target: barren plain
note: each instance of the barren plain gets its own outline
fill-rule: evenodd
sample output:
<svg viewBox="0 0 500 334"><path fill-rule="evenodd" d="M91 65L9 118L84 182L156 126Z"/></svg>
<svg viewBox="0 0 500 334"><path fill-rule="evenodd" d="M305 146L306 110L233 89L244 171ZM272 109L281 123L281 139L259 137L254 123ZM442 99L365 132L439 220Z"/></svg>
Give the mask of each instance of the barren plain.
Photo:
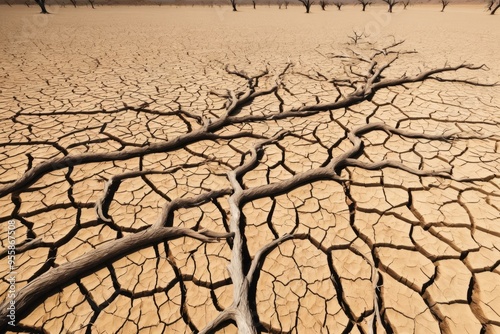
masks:
<svg viewBox="0 0 500 334"><path fill-rule="evenodd" d="M441 14L438 6L397 7L391 16L383 6L334 8L314 6L310 15L296 5L285 10L266 6L232 12L229 7L147 7L49 8L50 15L37 14L38 8L0 7L0 277L0 331L32 333L259 333L500 333L500 86L500 17L488 15L480 5L451 5ZM8 262L11 239L15 241L15 263L12 269ZM15 327L8 319L10 300L15 300Z"/></svg>

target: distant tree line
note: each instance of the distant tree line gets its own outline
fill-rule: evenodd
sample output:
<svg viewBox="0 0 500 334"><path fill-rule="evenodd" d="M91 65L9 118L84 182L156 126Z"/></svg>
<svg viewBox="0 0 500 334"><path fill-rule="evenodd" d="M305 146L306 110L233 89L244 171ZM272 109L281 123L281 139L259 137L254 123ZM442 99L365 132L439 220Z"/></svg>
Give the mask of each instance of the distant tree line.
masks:
<svg viewBox="0 0 500 334"><path fill-rule="evenodd" d="M388 5L388 13L392 13L395 6L401 4L405 10L411 4L411 0L382 0L380 1ZM342 7L345 3L341 1L335 1L329 2L329 0L319 0L318 4L324 12L327 6L334 5L340 11ZM500 7L500 0L488 0L487 6L487 10L493 16ZM310 13L311 8L316 2L313 0L296 0L305 7L306 13ZM362 11L366 11L366 7L374 3L370 0L354 0L354 4L360 4L362 7ZM444 12L445 8L452 2L449 0L439 0L441 5L441 12ZM288 7L289 1L277 0L276 3L280 10L284 2L286 8ZM241 0L230 0L234 11L237 11L237 6ZM254 9L256 8L259 1L265 1L263 0L252 0L252 4ZM267 0L267 4L270 5L270 0ZM347 2L352 2L352 0Z"/></svg>
<svg viewBox="0 0 500 334"><path fill-rule="evenodd" d="M71 5L76 8L78 6L90 6L94 9L97 4L102 5L115 5L119 4L132 5L157 5L162 6L163 4L170 5L207 5L211 7L215 5L223 5L228 0L96 0L67 0L50 0L50 5L57 5L64 7L67 5ZM279 9L286 8L287 10L290 0L229 0L232 7L233 11L237 11L239 5L247 4L256 9L259 4L267 4L270 8L271 4L277 5ZM340 11L342 7L347 4L361 5L361 10L366 11L367 7L373 4L374 0L346 0L345 2L334 0L319 0L318 3L322 10L326 10L327 6L335 6ZM41 8L41 13L45 14L49 13L46 7L46 0L3 0L9 7L13 4L24 4L29 8L32 4L36 4ZM388 12L392 14L394 6L401 4L405 10L410 5L412 0L378 0L378 2L387 4ZM493 16L500 7L500 0L487 0L486 10ZM316 4L315 0L295 0L291 3L301 4L305 7L306 13L310 13L312 6ZM441 7L441 12L444 12L446 7L451 3L451 0L439 0Z"/></svg>

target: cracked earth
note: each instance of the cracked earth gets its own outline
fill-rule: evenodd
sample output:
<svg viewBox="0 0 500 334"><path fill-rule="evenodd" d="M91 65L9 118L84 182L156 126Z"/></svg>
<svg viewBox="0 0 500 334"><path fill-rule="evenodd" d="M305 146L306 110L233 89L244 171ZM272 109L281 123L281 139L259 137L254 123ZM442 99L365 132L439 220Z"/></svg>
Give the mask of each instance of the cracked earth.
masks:
<svg viewBox="0 0 500 334"><path fill-rule="evenodd" d="M427 13L426 19L433 22L419 35L402 22L420 22L422 11L397 15L379 28L384 32L353 44L348 37L355 24L365 27L378 21L348 7L342 17L336 12L337 25L324 28L330 17L304 15L298 7L278 15L272 11L232 13L221 8L117 8L61 10L40 22L29 8L2 10L0 82L0 224L1 238L0 327L4 330L32 333L209 333L217 331L224 333L500 333L500 93L497 54L487 42L500 38L473 38L481 31L498 31L477 12L466 33L456 28L464 13L449 11L447 18ZM6 315L9 269L7 265L7 221L16 221L17 326L8 328ZM450 40L470 42L475 52L449 50ZM430 33L445 28L446 38Z"/></svg>

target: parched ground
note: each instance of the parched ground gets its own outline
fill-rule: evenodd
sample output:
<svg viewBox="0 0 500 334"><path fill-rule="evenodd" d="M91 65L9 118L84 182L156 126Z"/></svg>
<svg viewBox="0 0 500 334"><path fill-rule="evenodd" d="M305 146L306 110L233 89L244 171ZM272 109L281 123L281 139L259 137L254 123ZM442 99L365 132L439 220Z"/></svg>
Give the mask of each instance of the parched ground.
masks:
<svg viewBox="0 0 500 334"><path fill-rule="evenodd" d="M203 332L344 333L500 333L500 87L491 85L500 80L498 17L489 15L479 6L451 6L443 14L434 6L399 8L390 16L382 6L372 6L363 14L360 7L329 8L323 13L317 4L309 16L299 6L280 10L266 5L233 13L229 7L147 7L49 8L53 15L37 15L37 8L0 8L0 277L0 330L31 333L152 333ZM7 327L8 280L16 277L16 327ZM8 225L15 221L16 273L12 275L8 263ZM354 35L364 35L354 44Z"/></svg>

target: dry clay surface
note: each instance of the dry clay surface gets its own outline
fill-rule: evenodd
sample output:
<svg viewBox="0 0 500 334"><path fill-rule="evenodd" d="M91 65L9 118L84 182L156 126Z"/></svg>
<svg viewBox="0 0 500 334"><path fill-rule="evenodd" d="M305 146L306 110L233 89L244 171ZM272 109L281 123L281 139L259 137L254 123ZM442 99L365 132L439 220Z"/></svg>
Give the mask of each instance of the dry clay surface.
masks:
<svg viewBox="0 0 500 334"><path fill-rule="evenodd" d="M264 6L233 13L228 7L202 8L144 7L50 8L52 15L40 16L35 8L1 7L0 15L0 235L2 244L0 302L8 301L7 229L9 220L16 222L16 257L17 327L9 329L29 333L161 333L220 332L327 333L500 333L500 87L490 85L499 80L500 21L477 7L451 6L442 14L437 7L410 7L388 16L384 7L344 7L341 11L313 9L307 16L299 6L281 10ZM353 45L353 30L366 36ZM2 327L6 323L5 302L0 310Z"/></svg>

